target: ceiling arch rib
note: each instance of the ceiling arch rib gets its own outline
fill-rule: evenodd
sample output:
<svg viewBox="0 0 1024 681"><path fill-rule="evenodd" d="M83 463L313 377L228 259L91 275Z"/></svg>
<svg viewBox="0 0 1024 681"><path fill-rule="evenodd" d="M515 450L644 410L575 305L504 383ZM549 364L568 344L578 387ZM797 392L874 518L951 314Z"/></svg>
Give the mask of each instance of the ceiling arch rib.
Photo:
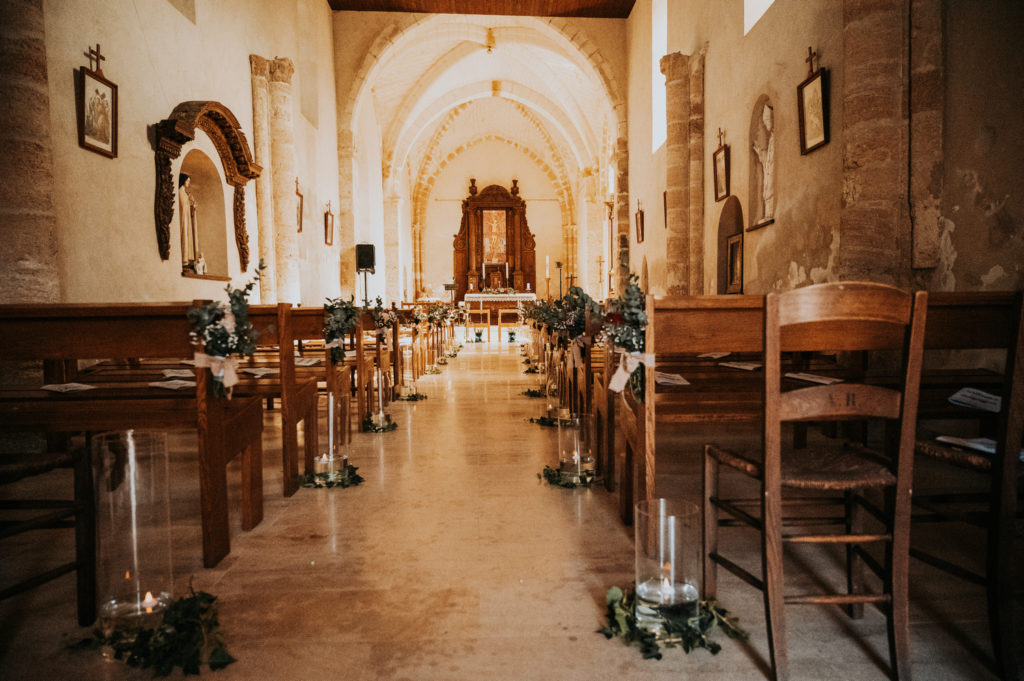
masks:
<svg viewBox="0 0 1024 681"><path fill-rule="evenodd" d="M539 141L545 153L538 155L553 168L557 186L562 187L566 195L566 203L570 222L574 219L575 212L573 196L573 178L577 173L572 173L566 165L562 151L552 138L545 127L529 109L521 104L510 100L501 100L507 103L520 122L518 126L506 125L506 136L515 132L527 142L526 147L531 149L530 154L534 153L528 142L533 138L533 142ZM452 147L463 141L457 137L457 122L460 117L471 113L471 103L464 103L450 110L442 122L437 125L419 157L420 163L413 176L419 178L430 176L446 138ZM485 103L493 103L493 100L477 100L476 111ZM478 129L469 120L463 128L469 130ZM492 104L485 111L495 112Z"/></svg>
<svg viewBox="0 0 1024 681"><path fill-rule="evenodd" d="M590 165L599 153L598 140L587 141L565 113L540 94L517 83L502 83L499 96L524 106L544 121L555 146L566 151L561 155L572 158L576 166L581 168ZM493 96L492 83L488 81L467 84L458 89L447 92L445 96L435 101L415 119L406 121L398 138L388 150L393 153L393 167L402 167L408 162L415 164L410 158L425 135L431 135L437 121L454 108L474 100Z"/></svg>
<svg viewBox="0 0 1024 681"><path fill-rule="evenodd" d="M571 224L571 211L570 206L571 198L564 187L560 185L554 169L541 158L536 152L517 141L500 135L492 134L486 134L475 138L462 144L438 163L437 167L429 177L422 177L418 179L413 193L413 206L414 222L423 225L425 218L425 209L434 185L437 179L446 167L457 157L471 148L486 142L495 141L507 144L522 152L538 166L552 182L555 187L562 216L562 220L565 225Z"/></svg>

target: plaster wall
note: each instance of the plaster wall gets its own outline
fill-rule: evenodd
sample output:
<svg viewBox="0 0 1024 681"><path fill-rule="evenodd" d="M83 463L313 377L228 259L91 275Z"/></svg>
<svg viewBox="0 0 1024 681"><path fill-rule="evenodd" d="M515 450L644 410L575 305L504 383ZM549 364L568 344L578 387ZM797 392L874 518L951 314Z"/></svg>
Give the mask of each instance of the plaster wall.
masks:
<svg viewBox="0 0 1024 681"><path fill-rule="evenodd" d="M193 20L165 0L138 0L128 12L120 3L98 3L85 0L47 0L44 5L56 192L54 198L60 254L59 268L65 300L78 302L183 300L222 297L224 283L181 277L176 214L171 224L171 259L159 260L154 219L154 161L146 127L166 118L177 104L191 100L218 100L234 113L251 145L252 136L252 102L248 55L298 55L300 40L313 44L312 51L329 66L331 34L316 27L330 20L319 0L279 2L272 0L197 0ZM119 87L118 157L112 160L78 147L73 82L73 70L88 63L82 53L98 42L103 49L103 73ZM300 114L302 97L295 97L297 167L300 178L316 178L307 198L311 220L317 203L336 195L337 157L310 152L319 146L336 147L334 125L329 125L333 100L332 75L328 66L317 69L313 83L303 81L303 73L297 70L292 87L317 90L319 126ZM239 272L231 220L231 190L224 188L230 275L237 286L253 274ZM258 253L254 185L246 187L246 220L251 255ZM304 282L304 300L320 300L320 281L333 281L322 271L316 279ZM191 145L187 145L171 170L176 174ZM196 145L203 148L205 135L199 132ZM309 258L304 240L302 258ZM219 163L218 155L205 152Z"/></svg>
<svg viewBox="0 0 1024 681"><path fill-rule="evenodd" d="M968 5L945 2L945 56L946 78L943 146L945 157L939 238L939 267L917 273L920 284L932 290L999 290L1020 289L1024 284L1024 199L1018 178L1024 151L1019 93L1024 89L1024 54L1019 47L1019 37L1024 31L1024 8L1020 4L989 0Z"/></svg>
<svg viewBox="0 0 1024 681"><path fill-rule="evenodd" d="M639 276L645 257L648 270L649 294L664 295L666 291L667 269L663 198L666 185L666 156L664 144L652 153L652 111L651 0L637 0L627 21L629 64L628 92L629 110L628 116L629 162L629 207L630 271ZM645 237L643 243L638 243L635 223L638 201L642 204L644 211ZM663 76L656 85L664 88ZM670 14L675 3L668 4ZM670 30L669 38L671 46L672 35Z"/></svg>
<svg viewBox="0 0 1024 681"><path fill-rule="evenodd" d="M355 244L368 243L375 245L375 271L366 275L359 273L356 278L356 298L361 302L367 296L371 304L378 295L386 302L391 302L400 292L386 290L386 275L388 264L385 249L382 176L381 137L378 123L371 106L361 106L356 112L355 170L352 189Z"/></svg>
<svg viewBox="0 0 1024 681"><path fill-rule="evenodd" d="M717 231L724 202L715 202L711 157L718 145L717 132L720 127L731 150L731 193L739 199L745 216L750 217L751 125L758 99L766 94L775 111L775 224L744 234L744 292L759 293L772 289L787 289L833 279L841 192L841 143L837 138L842 112L838 95L842 77L841 42L842 2L809 3L798 0L777 0L747 35L743 35L743 2L722 3L716 0L676 0L668 5L668 51L693 56L706 46L704 107L705 130L704 167L704 291L717 291ZM644 256L647 260L651 293L663 294L666 280L665 237L662 193L665 188L665 148L651 153L651 0L638 0L629 18L630 92L630 215L634 218L639 199L645 208L645 242L637 245L635 225L631 225L631 269L637 273ZM800 154L796 88L807 76L806 47L810 44L819 53L821 65L831 70L831 143L805 156ZM654 85L664 88L664 77Z"/></svg>
<svg viewBox="0 0 1024 681"><path fill-rule="evenodd" d="M426 295L444 298L443 284L451 281L453 273L453 241L460 228L462 216L462 202L468 194L469 178L475 178L479 190L495 183L509 189L513 178L519 179L520 195L526 203L527 222L536 239L536 259L537 287L543 297L545 257L549 257L553 296L558 296L558 272L554 262L565 260L562 250L561 217L554 186L543 171L525 154L503 143L487 141L473 146L450 163L439 175L428 201L423 242L423 272Z"/></svg>

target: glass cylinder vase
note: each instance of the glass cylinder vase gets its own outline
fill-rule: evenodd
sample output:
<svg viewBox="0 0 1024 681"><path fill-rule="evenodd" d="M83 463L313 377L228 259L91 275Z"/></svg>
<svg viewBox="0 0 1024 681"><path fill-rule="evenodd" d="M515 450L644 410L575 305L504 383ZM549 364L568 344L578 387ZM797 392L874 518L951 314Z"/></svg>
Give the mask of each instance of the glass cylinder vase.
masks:
<svg viewBox="0 0 1024 681"><path fill-rule="evenodd" d="M696 616L699 612L699 577L701 544L700 539L701 523L700 510L695 504L681 500L657 498L638 502L635 506L635 574L636 586L635 617L640 628L656 633L663 633L665 616L676 618Z"/></svg>
<svg viewBox="0 0 1024 681"><path fill-rule="evenodd" d="M129 629L133 627L153 627L159 624L163 611L171 601L173 590L172 547L169 490L169 460L165 433L128 430L100 434L92 438L92 452L96 489L98 550L97 555L97 584L100 601L99 614L101 627L107 635L115 629Z"/></svg>
<svg viewBox="0 0 1024 681"><path fill-rule="evenodd" d="M580 414L557 419L558 431L559 471L562 477L574 483L590 480L594 475L594 458L593 454L595 433L593 416L589 414Z"/></svg>

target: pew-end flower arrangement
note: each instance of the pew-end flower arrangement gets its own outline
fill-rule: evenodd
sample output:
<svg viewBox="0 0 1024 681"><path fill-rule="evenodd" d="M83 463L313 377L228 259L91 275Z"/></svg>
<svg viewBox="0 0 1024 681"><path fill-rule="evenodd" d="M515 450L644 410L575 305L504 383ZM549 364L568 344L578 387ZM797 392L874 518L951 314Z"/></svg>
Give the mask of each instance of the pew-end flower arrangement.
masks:
<svg viewBox="0 0 1024 681"><path fill-rule="evenodd" d="M354 330L359 322L362 309L354 303L354 296L347 301L340 298L328 299L324 305L325 315L323 332L327 347L331 352L330 356L332 363L336 365L343 362L345 356L344 343L346 336Z"/></svg>
<svg viewBox="0 0 1024 681"><path fill-rule="evenodd" d="M637 363L628 373L630 386L637 397L643 396L643 367L639 364L645 350L645 336L648 319L645 310L645 296L639 285L638 277L634 274L630 274L628 282L621 296L608 301L608 310L605 316L598 342L623 352L635 359L631 362L624 356L623 361L626 366ZM620 366L620 371L626 370Z"/></svg>
<svg viewBox="0 0 1024 681"><path fill-rule="evenodd" d="M208 367L212 375L212 389L215 396L230 398L232 388L238 381L236 372L237 358L253 356L256 345L256 333L249 319L249 295L260 279L264 269L262 259L256 270L255 278L239 290L227 285L228 302L214 301L188 308L187 317L191 325L190 342L199 349L195 354L196 367Z"/></svg>
<svg viewBox="0 0 1024 681"><path fill-rule="evenodd" d="M395 311L384 307L382 297L376 297L375 306L369 310L375 326L377 330L377 340L380 342L388 342L387 330L392 328L398 317Z"/></svg>

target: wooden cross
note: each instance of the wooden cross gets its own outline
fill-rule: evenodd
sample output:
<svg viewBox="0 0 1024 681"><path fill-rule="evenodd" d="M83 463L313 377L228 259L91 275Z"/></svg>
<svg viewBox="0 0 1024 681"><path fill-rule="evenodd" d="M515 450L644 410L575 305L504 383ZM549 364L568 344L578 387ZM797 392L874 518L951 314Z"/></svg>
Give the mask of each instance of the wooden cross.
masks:
<svg viewBox="0 0 1024 681"><path fill-rule="evenodd" d="M817 53L812 50L812 47L808 46L808 57L805 61L809 64L809 76L813 76L815 72L814 65L814 60L817 56Z"/></svg>
<svg viewBox="0 0 1024 681"><path fill-rule="evenodd" d="M102 56L100 50L100 44L97 44L95 50L90 45L89 50L85 55L90 60L90 70L97 74L102 76L101 62L107 58ZM93 66L93 62L95 62L95 67Z"/></svg>
<svg viewBox="0 0 1024 681"><path fill-rule="evenodd" d="M574 274L568 274L567 277L570 289L574 285L575 279L578 277Z"/></svg>
<svg viewBox="0 0 1024 681"><path fill-rule="evenodd" d="M718 137L719 147L723 146L724 133L720 127L718 130Z"/></svg>

